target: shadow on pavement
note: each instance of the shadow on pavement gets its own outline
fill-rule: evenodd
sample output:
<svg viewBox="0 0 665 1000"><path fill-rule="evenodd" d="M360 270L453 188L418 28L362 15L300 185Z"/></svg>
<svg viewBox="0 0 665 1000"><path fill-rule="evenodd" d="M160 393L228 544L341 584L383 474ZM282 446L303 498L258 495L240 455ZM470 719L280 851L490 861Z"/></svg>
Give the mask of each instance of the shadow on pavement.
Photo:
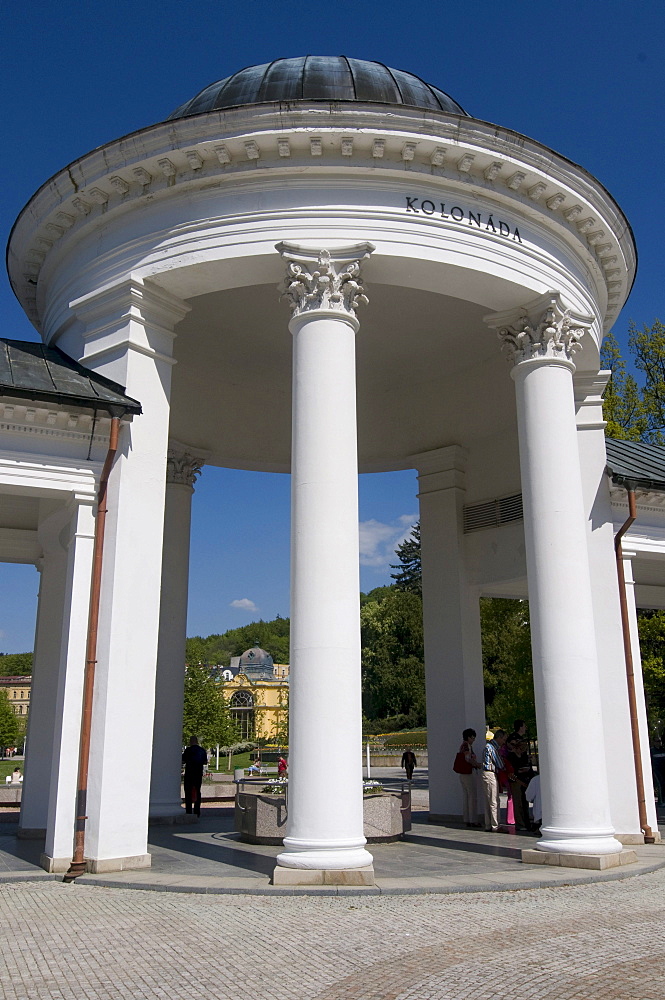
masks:
<svg viewBox="0 0 665 1000"><path fill-rule="evenodd" d="M0 873L4 871L27 871L32 866L42 871L39 863L44 847L44 843L42 839L32 840L22 840L17 837L17 827L12 825L0 831Z"/></svg>
<svg viewBox="0 0 665 1000"><path fill-rule="evenodd" d="M447 837L433 836L417 829L418 826L428 827L428 813L424 812L412 816L413 827L411 832L405 834L404 841L429 847L460 851L475 854L503 857L521 860L522 845L514 847L510 846L504 842L480 843L463 839L450 839L454 834L454 828L437 824L438 829L446 831ZM483 836L498 838L516 836L512 833L505 834L483 834Z"/></svg>
<svg viewBox="0 0 665 1000"><path fill-rule="evenodd" d="M153 854L153 869L176 865L184 867L188 866L188 858L196 858L263 875L271 875L275 865L274 858L279 849L274 847L269 853L262 853L267 849L250 845L246 845L231 839L237 836L233 830L233 814L229 817L211 817L215 829L203 829L195 827L187 827L151 828L149 840L149 848ZM160 853L159 848L169 851L170 855ZM221 824L227 829L220 830Z"/></svg>

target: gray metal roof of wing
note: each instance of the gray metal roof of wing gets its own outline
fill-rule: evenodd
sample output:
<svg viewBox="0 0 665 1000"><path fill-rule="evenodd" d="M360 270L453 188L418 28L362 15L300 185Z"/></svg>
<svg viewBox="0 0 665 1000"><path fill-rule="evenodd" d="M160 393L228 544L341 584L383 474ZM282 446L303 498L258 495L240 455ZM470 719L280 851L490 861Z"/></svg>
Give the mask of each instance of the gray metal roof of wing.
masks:
<svg viewBox="0 0 665 1000"><path fill-rule="evenodd" d="M61 403L107 411L113 415L119 415L116 411L135 414L143 412L139 402L125 394L124 387L86 368L56 347L50 347L40 343L0 338L0 397L8 396L53 403Z"/></svg>
<svg viewBox="0 0 665 1000"><path fill-rule="evenodd" d="M615 484L630 488L637 488L665 492L665 447L636 441L606 439L607 473Z"/></svg>

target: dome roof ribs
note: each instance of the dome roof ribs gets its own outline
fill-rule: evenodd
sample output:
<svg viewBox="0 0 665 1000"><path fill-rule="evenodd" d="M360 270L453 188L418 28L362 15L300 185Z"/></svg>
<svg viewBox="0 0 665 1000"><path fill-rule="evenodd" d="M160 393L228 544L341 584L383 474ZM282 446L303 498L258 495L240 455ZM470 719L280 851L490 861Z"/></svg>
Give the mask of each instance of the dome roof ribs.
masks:
<svg viewBox="0 0 665 1000"><path fill-rule="evenodd" d="M218 82L209 85L193 98L176 109L167 120L172 120L197 114L255 104L306 101L361 102L406 106L468 116L461 106L447 94L408 71L392 69L381 63L342 56L308 56L281 58L268 63L247 67Z"/></svg>

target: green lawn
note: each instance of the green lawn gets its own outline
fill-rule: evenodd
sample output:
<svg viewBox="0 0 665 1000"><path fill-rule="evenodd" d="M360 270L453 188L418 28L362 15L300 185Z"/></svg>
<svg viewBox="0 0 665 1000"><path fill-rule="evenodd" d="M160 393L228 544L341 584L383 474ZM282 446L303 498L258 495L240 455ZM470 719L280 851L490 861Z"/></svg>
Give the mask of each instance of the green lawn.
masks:
<svg viewBox="0 0 665 1000"><path fill-rule="evenodd" d="M250 761L250 752L248 752L232 755L230 770L228 767L228 756L220 754L219 765L219 773L233 773L234 768L248 768ZM210 754L209 766L209 770L216 771L216 754Z"/></svg>
<svg viewBox="0 0 665 1000"><path fill-rule="evenodd" d="M384 745L387 747L392 746L419 745L426 745L427 741L427 730L423 728L420 729L398 732L390 734L384 738Z"/></svg>

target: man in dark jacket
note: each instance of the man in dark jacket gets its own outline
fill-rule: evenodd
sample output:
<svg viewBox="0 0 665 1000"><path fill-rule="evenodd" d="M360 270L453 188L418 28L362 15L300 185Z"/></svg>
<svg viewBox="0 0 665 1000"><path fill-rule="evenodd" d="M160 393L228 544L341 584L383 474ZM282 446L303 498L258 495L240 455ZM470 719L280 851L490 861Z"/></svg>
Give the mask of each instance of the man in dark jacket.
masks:
<svg viewBox="0 0 665 1000"><path fill-rule="evenodd" d="M206 751L199 745L197 736L191 736L190 744L185 750L182 757L184 768L184 790L186 813L191 814L193 810L196 815L200 817L202 779L204 769L207 765L208 760Z"/></svg>
<svg viewBox="0 0 665 1000"><path fill-rule="evenodd" d="M417 764L417 760L414 753L411 749L407 749L403 754L401 762L401 766L405 769L408 781L412 779L413 771Z"/></svg>

